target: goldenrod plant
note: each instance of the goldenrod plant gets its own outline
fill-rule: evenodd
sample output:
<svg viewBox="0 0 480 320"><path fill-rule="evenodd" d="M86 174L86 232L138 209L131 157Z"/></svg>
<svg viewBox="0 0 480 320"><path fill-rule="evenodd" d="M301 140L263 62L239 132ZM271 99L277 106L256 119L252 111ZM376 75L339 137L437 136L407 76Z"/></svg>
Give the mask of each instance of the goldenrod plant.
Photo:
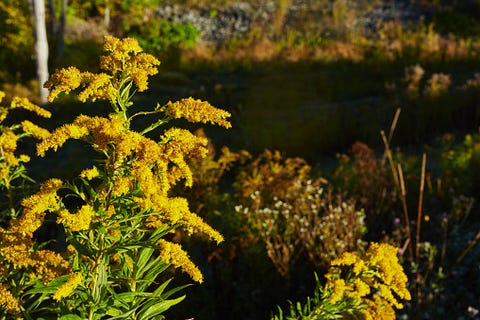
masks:
<svg viewBox="0 0 480 320"><path fill-rule="evenodd" d="M3 193L1 200L2 209L0 215L0 220L2 224L6 222L11 218L17 216L18 212L18 197L21 197L27 180L32 180L28 177L24 164L30 161L30 157L25 154L17 154L18 142L28 137L33 137L37 139L42 139L50 134L47 130L36 125L28 120L13 124L7 123L7 118L14 109L23 109L32 112L41 117L49 118L52 113L32 103L26 98L15 96L11 100L7 106L0 106L0 188ZM3 91L0 91L0 104L6 96Z"/></svg>
<svg viewBox="0 0 480 320"><path fill-rule="evenodd" d="M113 111L107 117L79 115L72 123L65 124L46 135L41 135L42 141L37 146L37 154L43 157L50 150L56 151L69 139L81 140L99 154L94 166L81 171L73 181L64 181L55 178L45 181L38 192L22 200L22 213L0 230L0 303L3 316L8 318L43 319L163 319L162 313L186 297L174 295L185 286L167 288L172 279L167 271L170 267L179 268L200 284L203 280L203 275L179 244L173 241L172 232L181 227L187 234L204 233L219 244L224 237L189 209L188 201L184 198L171 196L171 189L182 182L186 187L193 186L192 172L188 164L189 157L207 156L207 139L195 135L188 130L166 125L170 119L183 118L191 122L210 123L229 128L228 113L205 102L191 98L156 106L153 110L130 113L135 92L147 91L149 77L157 73L160 62L152 55L144 53L136 40L129 38L119 39L107 35L104 42L105 55L101 57L100 66L103 71L99 73L82 72L74 67L57 70L45 85L50 91L49 100L52 101L61 94L75 93L81 102L103 100L110 102ZM34 233L43 223L47 214L53 216L59 226L65 230L67 247L64 252L55 252L47 249L45 243L36 243ZM158 117L138 132L131 129L132 118L147 116ZM158 141L148 138L146 134L163 128ZM66 205L65 197L76 199L76 206Z"/></svg>
<svg viewBox="0 0 480 320"><path fill-rule="evenodd" d="M407 278L397 256L398 248L389 244L372 242L366 253L362 256L347 252L332 261L329 271L325 276L326 282L323 287L316 276L317 286L314 296L308 298L304 306L300 303L291 304L288 314L283 315L283 311L279 308L279 314L272 316L271 320L281 320L308 319L313 320L320 319L324 320L333 319L357 319L372 320L376 319L391 320L396 319L395 309L403 309L402 300L410 300L411 296L407 288Z"/></svg>

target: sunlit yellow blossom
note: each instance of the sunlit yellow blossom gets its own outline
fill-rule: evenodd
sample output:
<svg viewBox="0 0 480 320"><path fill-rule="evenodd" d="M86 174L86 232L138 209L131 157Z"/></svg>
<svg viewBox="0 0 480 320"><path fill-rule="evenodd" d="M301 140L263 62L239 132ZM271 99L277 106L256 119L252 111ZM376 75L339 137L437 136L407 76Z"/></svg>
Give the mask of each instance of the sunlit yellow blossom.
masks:
<svg viewBox="0 0 480 320"><path fill-rule="evenodd" d="M182 248L179 244L173 243L162 239L159 240L160 252L162 259L166 262L171 263L175 267L181 267L182 271L186 273L195 281L201 283L203 282L203 276L200 271L190 259L187 254Z"/></svg>
<svg viewBox="0 0 480 320"><path fill-rule="evenodd" d="M158 194L156 195L161 196L166 192L162 192L159 188L161 186L157 184L157 180L155 176L149 167L148 164L142 161L136 161L132 169L132 174L139 183L141 190L145 193L145 197L149 198L153 195Z"/></svg>
<svg viewBox="0 0 480 320"><path fill-rule="evenodd" d="M19 162L26 163L30 161L30 157L28 155L22 154L18 157Z"/></svg>
<svg viewBox="0 0 480 320"><path fill-rule="evenodd" d="M19 303L9 290L2 284L0 284L0 306L4 307L8 313L12 315L19 316L20 314L20 307Z"/></svg>
<svg viewBox="0 0 480 320"><path fill-rule="evenodd" d="M91 180L99 176L100 174L100 173L97 168L97 167L93 166L95 167L89 169L85 169L80 173L80 177L84 178L88 180Z"/></svg>
<svg viewBox="0 0 480 320"><path fill-rule="evenodd" d="M83 102L90 100L94 103L97 99L110 101L114 104L116 96L115 90L111 82L111 76L104 73L95 74L86 72L83 74L84 80L87 85L78 95L78 99Z"/></svg>
<svg viewBox="0 0 480 320"><path fill-rule="evenodd" d="M156 66L160 65L160 62L153 56L149 54L144 53L133 56L127 65L126 70L128 71L131 78L137 87L138 92L142 92L148 89L148 77L157 74L158 70Z"/></svg>
<svg viewBox="0 0 480 320"><path fill-rule="evenodd" d="M9 112L7 108L0 106L0 123L4 121L8 115Z"/></svg>
<svg viewBox="0 0 480 320"><path fill-rule="evenodd" d="M70 275L67 281L61 286L57 289L53 295L53 299L57 301L59 301L67 297L82 283L83 279L82 275L79 273L75 273Z"/></svg>
<svg viewBox="0 0 480 320"><path fill-rule="evenodd" d="M21 123L23 131L30 134L34 137L38 139L43 139L49 136L49 131L36 125L31 122L27 120L26 120Z"/></svg>
<svg viewBox="0 0 480 320"><path fill-rule="evenodd" d="M121 196L127 194L130 190L132 183L131 179L128 177L121 177L115 181L112 191L112 194L116 196Z"/></svg>
<svg viewBox="0 0 480 320"><path fill-rule="evenodd" d="M331 266L326 276L327 281L326 288L332 288L332 292L329 300L333 303L340 301L345 298L352 299L358 303L367 304L367 308L363 313L364 319L380 319L391 320L395 319L395 313L393 308L401 309L403 306L398 299L410 300L410 294L407 288L407 278L398 260L396 247L386 244L371 243L371 244L364 256L360 257L351 253L345 253L336 259L332 261Z"/></svg>
<svg viewBox="0 0 480 320"><path fill-rule="evenodd" d="M18 136L10 129L5 128L0 136L0 155L9 167L10 166L14 167L18 165L19 163L18 159L15 157L14 153L17 147Z"/></svg>
<svg viewBox="0 0 480 320"><path fill-rule="evenodd" d="M107 55L112 56L116 60L121 62L125 62L132 55L138 54L143 51L136 40L132 38L128 38L119 39L115 37L111 36L104 36L104 43L103 48ZM104 70L109 70L109 66L101 64Z"/></svg>
<svg viewBox="0 0 480 320"><path fill-rule="evenodd" d="M26 98L20 97L14 97L11 102L11 107L14 108L21 108L26 110L31 111L42 117L46 118L50 118L51 116L51 112L41 107L36 105L31 102Z"/></svg>
<svg viewBox="0 0 480 320"><path fill-rule="evenodd" d="M55 151L65 143L69 138L77 139L81 138L89 134L88 129L74 124L66 124L56 129L48 136L41 141L37 146L37 155L44 157L47 150L52 149Z"/></svg>
<svg viewBox="0 0 480 320"><path fill-rule="evenodd" d="M35 260L31 257L30 252L33 242L30 237L26 237L20 233L15 233L11 232L0 234L0 240L2 244L0 248L0 256L4 258L5 260L15 264L20 267L31 266L35 264Z"/></svg>
<svg viewBox="0 0 480 320"><path fill-rule="evenodd" d="M59 254L55 252L48 250L41 250L32 253L32 258L36 261L33 265L39 278L46 284L55 278L66 273L69 269L69 263Z"/></svg>
<svg viewBox="0 0 480 320"><path fill-rule="evenodd" d="M366 309L362 311L362 315L364 316L365 320L395 320L396 316L395 312L391 305L382 300L378 295L374 295L373 300L365 299L367 305Z"/></svg>
<svg viewBox="0 0 480 320"><path fill-rule="evenodd" d="M209 225L203 221L203 219L195 213L187 212L182 217L182 225L190 234L194 232L204 233L205 234L218 243L222 242L224 240L223 236Z"/></svg>
<svg viewBox="0 0 480 320"><path fill-rule="evenodd" d="M231 116L229 112L214 107L207 102L195 99L191 98L185 98L173 103L169 102L163 109L166 114L174 118L183 118L191 122L196 122L217 124L226 128L230 128L231 124L225 119Z"/></svg>
<svg viewBox="0 0 480 320"><path fill-rule="evenodd" d="M67 67L69 68L57 70L44 85L44 87L50 90L48 98L50 102L54 101L57 96L62 92L67 94L81 85L82 81L82 74L77 68L73 67Z"/></svg>
<svg viewBox="0 0 480 320"><path fill-rule="evenodd" d="M63 184L61 180L57 179L50 179L45 182L37 193L22 200L22 206L24 207L22 215L19 220L11 220L11 230L15 232L20 232L25 234L31 236L35 230L39 228L43 221L46 211L59 209L59 198L56 193Z"/></svg>
<svg viewBox="0 0 480 320"><path fill-rule="evenodd" d="M62 210L59 214L57 219L57 223L65 225L69 230L73 232L85 230L89 229L93 217L94 217L95 213L94 209L89 205L83 205L75 214L71 214L66 210Z"/></svg>
<svg viewBox="0 0 480 320"><path fill-rule="evenodd" d="M3 180L8 178L10 171L8 167L2 167L4 168L0 168L0 180Z"/></svg>
<svg viewBox="0 0 480 320"><path fill-rule="evenodd" d="M15 134L11 129L5 128L0 136L0 146L3 152L12 152L16 150L17 146L17 142L18 138Z"/></svg>
<svg viewBox="0 0 480 320"><path fill-rule="evenodd" d="M2 102L4 97L6 96L5 92L0 90L0 102Z"/></svg>
<svg viewBox="0 0 480 320"><path fill-rule="evenodd" d="M336 279L326 287L328 288L328 287L332 288L332 293L329 299L330 303L334 304L341 300L344 296L347 289L347 287L344 279Z"/></svg>
<svg viewBox="0 0 480 320"><path fill-rule="evenodd" d="M387 286L397 294L399 298L409 300L411 296L407 288L408 279L405 274L397 256L398 249L386 243L380 244L376 243L372 243L367 252L367 257L368 255L371 264L376 266L382 280Z"/></svg>

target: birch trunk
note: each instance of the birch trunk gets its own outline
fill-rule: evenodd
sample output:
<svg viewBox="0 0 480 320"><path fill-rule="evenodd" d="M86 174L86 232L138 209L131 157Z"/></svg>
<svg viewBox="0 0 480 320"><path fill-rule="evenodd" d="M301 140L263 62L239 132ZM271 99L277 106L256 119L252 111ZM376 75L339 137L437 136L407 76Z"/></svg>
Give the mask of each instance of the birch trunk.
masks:
<svg viewBox="0 0 480 320"><path fill-rule="evenodd" d="M46 24L45 13L45 4L44 0L33 0L34 27L35 39L36 66L37 70L37 79L39 84L40 102L42 104L47 104L48 90L45 88L43 88L43 84L47 81L49 76L48 69L48 62L49 48L47 38Z"/></svg>

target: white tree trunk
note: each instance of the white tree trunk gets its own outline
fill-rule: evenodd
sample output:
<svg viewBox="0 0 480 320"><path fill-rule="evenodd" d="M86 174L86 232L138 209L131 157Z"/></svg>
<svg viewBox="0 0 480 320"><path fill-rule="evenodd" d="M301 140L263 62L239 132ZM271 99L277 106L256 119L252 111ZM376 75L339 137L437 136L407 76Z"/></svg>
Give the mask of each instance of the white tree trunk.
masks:
<svg viewBox="0 0 480 320"><path fill-rule="evenodd" d="M34 25L35 39L36 62L37 70L37 78L39 83L40 99L41 104L47 104L48 90L45 88L43 88L43 84L47 81L49 76L48 69L48 62L49 48L47 38L46 24L45 13L45 4L44 0L33 0Z"/></svg>

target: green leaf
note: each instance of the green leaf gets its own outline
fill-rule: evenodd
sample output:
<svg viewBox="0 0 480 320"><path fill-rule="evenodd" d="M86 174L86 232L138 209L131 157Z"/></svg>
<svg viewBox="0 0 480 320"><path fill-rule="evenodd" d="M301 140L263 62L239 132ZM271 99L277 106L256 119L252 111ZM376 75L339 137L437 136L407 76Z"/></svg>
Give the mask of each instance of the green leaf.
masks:
<svg viewBox="0 0 480 320"><path fill-rule="evenodd" d="M153 253L154 253L154 249L148 247L141 250L136 264L138 272L136 272L136 276L141 276L142 271L150 259Z"/></svg>
<svg viewBox="0 0 480 320"><path fill-rule="evenodd" d="M98 265L99 270L93 291L92 293L95 303L99 303L104 295L106 289L107 281L107 275L105 265L102 260L102 262Z"/></svg>
<svg viewBox="0 0 480 320"><path fill-rule="evenodd" d="M75 314L66 314L68 315L64 315L58 318L58 320L81 320L83 319L79 316Z"/></svg>
<svg viewBox="0 0 480 320"><path fill-rule="evenodd" d="M161 314L173 306L185 299L185 295L175 299L167 300L153 299L143 305L141 310L138 315L137 320L148 320L153 319Z"/></svg>

